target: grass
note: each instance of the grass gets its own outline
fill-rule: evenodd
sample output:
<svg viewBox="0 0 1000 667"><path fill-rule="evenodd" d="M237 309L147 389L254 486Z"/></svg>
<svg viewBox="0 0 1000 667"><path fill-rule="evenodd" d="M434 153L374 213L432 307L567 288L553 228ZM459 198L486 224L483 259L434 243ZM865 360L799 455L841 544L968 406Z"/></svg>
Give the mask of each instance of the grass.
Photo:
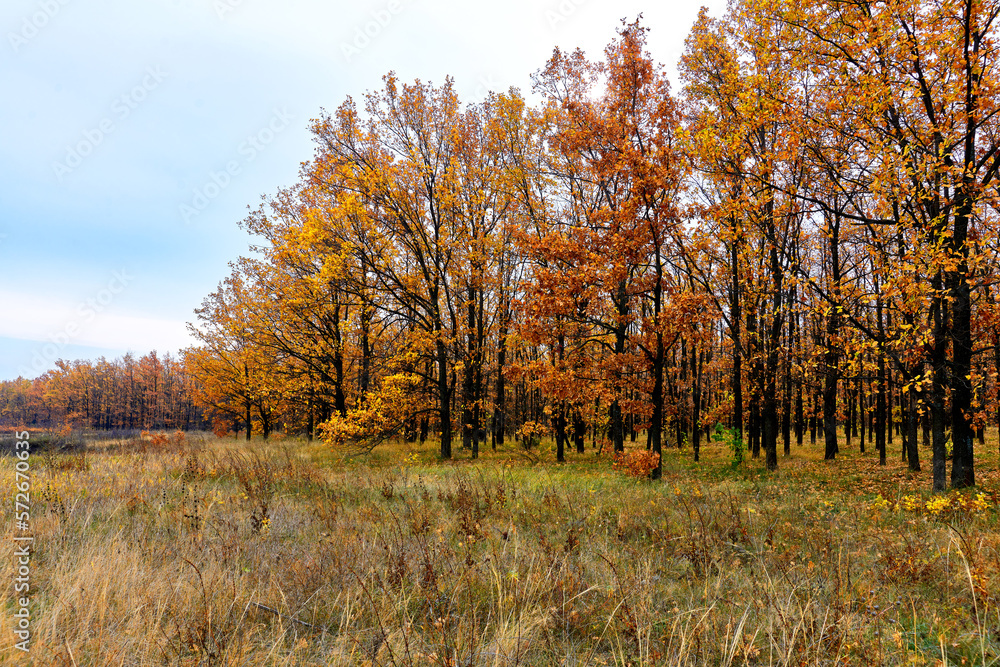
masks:
<svg viewBox="0 0 1000 667"><path fill-rule="evenodd" d="M835 462L823 462L819 447L796 447L772 475L755 459L732 467L730 450L718 442L702 446L702 463L692 463L690 452L667 450L662 481L637 480L612 470L609 457L591 450L556 465L550 442L528 455L513 446L471 462L460 448L454 461L440 462L433 446L388 445L363 458L342 458L321 445L291 438L249 443L204 435L156 439L117 438L32 456L31 653L13 650L15 594L8 585L1 634L12 662L41 665L897 665L1000 665L1000 504L995 440L979 448L976 490L931 496L929 472L913 474L894 459L882 469L872 454L845 453ZM13 531L9 528L1 561L7 578L14 579Z"/></svg>

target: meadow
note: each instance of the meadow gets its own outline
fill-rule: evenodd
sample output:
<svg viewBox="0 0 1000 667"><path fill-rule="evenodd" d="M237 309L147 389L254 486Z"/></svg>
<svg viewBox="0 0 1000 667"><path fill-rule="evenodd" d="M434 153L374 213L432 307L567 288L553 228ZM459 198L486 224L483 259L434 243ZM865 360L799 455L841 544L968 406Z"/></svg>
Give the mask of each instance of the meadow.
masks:
<svg viewBox="0 0 1000 667"><path fill-rule="evenodd" d="M251 442L202 434L150 434L112 439L79 438L76 447L62 447L54 434L32 433L31 471L31 642L28 654L14 648L16 593L5 586L4 654L11 664L56 665L690 665L999 665L1000 661L1000 481L996 439L978 448L978 488L931 495L929 472L911 473L898 460L898 440L884 469L872 453L843 452L836 462L823 462L821 444L798 447L770 474L758 459L736 463L727 444L715 437L695 465L689 450L665 450L663 479L650 482L613 469L607 448L569 455L569 463L556 464L548 441L528 453L512 442L473 461L459 448L453 461L439 461L435 445L386 444L367 456L341 457L321 443L279 436ZM15 578L14 528L9 520L0 560L6 581ZM13 493L14 460L7 449L2 461Z"/></svg>

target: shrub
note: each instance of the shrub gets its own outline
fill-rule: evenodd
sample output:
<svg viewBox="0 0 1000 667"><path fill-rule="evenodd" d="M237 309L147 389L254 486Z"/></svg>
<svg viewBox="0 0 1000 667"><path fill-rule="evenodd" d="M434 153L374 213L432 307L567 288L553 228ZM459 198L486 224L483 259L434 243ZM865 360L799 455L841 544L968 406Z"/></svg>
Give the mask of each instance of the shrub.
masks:
<svg viewBox="0 0 1000 667"><path fill-rule="evenodd" d="M541 437L544 431L544 427L533 421L526 421L521 427L519 432L521 436L524 449L529 450L536 446L540 443Z"/></svg>
<svg viewBox="0 0 1000 667"><path fill-rule="evenodd" d="M745 459L745 446L738 432L734 429L725 428L720 425L716 425L716 434L723 438L732 454L730 466L734 470L742 465Z"/></svg>
<svg viewBox="0 0 1000 667"><path fill-rule="evenodd" d="M660 457L658 453L650 451L641 450L630 452L614 452L612 462L613 469L632 477L641 478L648 478L658 465Z"/></svg>

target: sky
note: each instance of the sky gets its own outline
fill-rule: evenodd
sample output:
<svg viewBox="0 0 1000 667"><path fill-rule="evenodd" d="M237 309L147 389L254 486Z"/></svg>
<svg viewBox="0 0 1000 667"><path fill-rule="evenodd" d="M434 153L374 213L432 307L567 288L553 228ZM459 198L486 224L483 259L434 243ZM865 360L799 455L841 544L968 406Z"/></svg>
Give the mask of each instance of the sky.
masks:
<svg viewBox="0 0 1000 667"><path fill-rule="evenodd" d="M644 3L627 0L510 0L492 3L410 0L3 0L0 16L0 362L0 380L35 377L54 367L56 360L176 353L194 343L185 324L195 320L194 309L231 272L228 263L247 253L253 240L237 224L266 197L296 182L301 164L313 155L309 121L351 97L359 101L393 70L402 81L442 82L451 75L463 102L478 102L490 91L516 87L529 94L531 74L543 66L554 48L581 49L597 60L621 23L642 13L651 52L676 82L676 65L701 3L719 17L725 1Z"/></svg>

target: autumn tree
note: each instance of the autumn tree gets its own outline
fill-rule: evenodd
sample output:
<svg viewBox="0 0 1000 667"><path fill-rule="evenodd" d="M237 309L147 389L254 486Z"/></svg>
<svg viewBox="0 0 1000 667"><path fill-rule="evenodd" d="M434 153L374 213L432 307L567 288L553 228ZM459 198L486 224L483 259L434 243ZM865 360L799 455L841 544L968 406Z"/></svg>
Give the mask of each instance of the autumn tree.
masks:
<svg viewBox="0 0 1000 667"><path fill-rule="evenodd" d="M762 21L779 22L793 30L803 58L801 67L823 72L822 85L828 89L828 112L847 119L865 145L860 168L870 175L864 188L846 190L853 203L869 200L849 217L854 223L890 227L917 252L905 253L914 278L927 285L929 306L924 313L932 339L923 349L930 369L928 399L933 431L935 489L945 487L945 428L950 423L954 450L951 484L958 487L974 484L972 416L974 409L972 318L989 258L974 240L981 234L995 234L994 216L986 204L992 199L1000 157L995 115L997 79L996 62L996 21L1000 8L996 3L937 0L930 2L862 3L801 3L792 8L764 2L754 3ZM900 262L895 253L881 258L882 263Z"/></svg>
<svg viewBox="0 0 1000 667"><path fill-rule="evenodd" d="M535 76L535 89L545 97L546 166L555 194L549 198L550 209L547 216L536 216L534 230L525 238L536 265L533 279L531 316L555 323L551 346L554 367L567 363L567 332L578 360L585 355L601 359L598 374L609 412L608 432L616 451L624 449L627 414L640 414L649 420L652 448L660 452L665 354L666 275L672 228L679 226L679 199L684 168L676 147L676 132L679 120L666 77L646 51L646 29L637 22L622 25L618 38L605 49L605 62L592 63L579 51L569 54L556 50L544 69ZM651 400L636 401L627 390L638 381ZM560 398L556 412L561 430L569 394ZM577 360L570 365L580 370L589 365Z"/></svg>
<svg viewBox="0 0 1000 667"><path fill-rule="evenodd" d="M341 221L342 243L360 258L373 298L377 296L381 309L400 324L401 340L399 368L422 380L422 386L435 396L442 457L451 457L453 398L461 398L460 422L466 443L477 448L487 394L484 365L498 338L493 335L493 327L505 328L507 319L494 317L496 305L503 304L510 264L503 222L507 215L507 190L501 185L503 124L495 110L504 103L498 97L463 110L450 80L440 87L421 83L401 84L390 73L382 92L367 95L364 118L350 99L332 116L325 115L313 125L318 153L304 175L308 183L326 197L326 210ZM462 375L460 395L456 395L459 371Z"/></svg>

